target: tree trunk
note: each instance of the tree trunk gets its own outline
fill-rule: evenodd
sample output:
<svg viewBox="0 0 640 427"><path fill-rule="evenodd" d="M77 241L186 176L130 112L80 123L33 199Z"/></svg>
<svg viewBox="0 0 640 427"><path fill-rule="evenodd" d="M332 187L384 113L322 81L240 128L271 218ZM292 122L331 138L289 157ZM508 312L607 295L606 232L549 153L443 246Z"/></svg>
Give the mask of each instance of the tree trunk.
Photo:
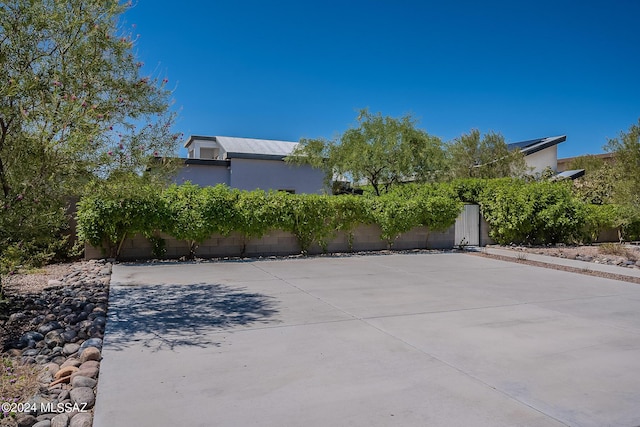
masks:
<svg viewBox="0 0 640 427"><path fill-rule="evenodd" d="M1 158L0 159L0 185L2 188L3 194L5 199L9 197L10 188L8 184L5 170L4 165Z"/></svg>

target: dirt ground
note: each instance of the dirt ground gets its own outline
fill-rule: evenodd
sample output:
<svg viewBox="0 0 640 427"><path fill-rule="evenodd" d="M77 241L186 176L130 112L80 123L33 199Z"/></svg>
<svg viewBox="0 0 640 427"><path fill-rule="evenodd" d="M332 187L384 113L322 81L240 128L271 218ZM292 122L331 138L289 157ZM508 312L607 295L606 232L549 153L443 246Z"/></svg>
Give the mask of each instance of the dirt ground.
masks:
<svg viewBox="0 0 640 427"><path fill-rule="evenodd" d="M515 246L504 247L498 246L494 247L535 254L578 260L585 262L585 268L578 268L528 260L526 256L515 258L493 255L479 252L475 255L511 262L571 272L640 284L640 279L623 274L627 269L632 268L636 269L640 268L640 247L631 245L623 245L611 243L600 244L585 246L571 246L559 245L551 247L537 247ZM602 272L594 270L588 268L589 263L616 265L620 267L620 274Z"/></svg>
<svg viewBox="0 0 640 427"><path fill-rule="evenodd" d="M2 278L2 284L6 295L13 295L17 294L24 295L31 295L40 293L44 289L48 287L50 280L60 280L66 275L72 272L73 263L62 263L49 265L33 271L7 275Z"/></svg>
<svg viewBox="0 0 640 427"><path fill-rule="evenodd" d="M551 247L531 247L521 246L509 247L509 249L531 253L570 259L576 259L588 262L616 265L623 265L627 261L633 261L634 263L640 259L640 247L636 246L624 245L610 243L585 246L567 246L559 245Z"/></svg>

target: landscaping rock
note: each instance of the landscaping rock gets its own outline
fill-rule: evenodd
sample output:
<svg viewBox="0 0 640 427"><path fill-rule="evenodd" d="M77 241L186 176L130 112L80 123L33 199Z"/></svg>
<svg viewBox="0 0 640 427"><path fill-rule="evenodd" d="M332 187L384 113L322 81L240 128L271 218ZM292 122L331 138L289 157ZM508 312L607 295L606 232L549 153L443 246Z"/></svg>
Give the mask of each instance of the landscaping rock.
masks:
<svg viewBox="0 0 640 427"><path fill-rule="evenodd" d="M88 261L74 264L73 271L60 280L48 282L56 288L47 288L38 295L24 298L21 311L10 315L7 323L14 322L28 326L31 330L23 334L16 341L9 343L5 354L25 363L36 363L42 366L37 373L41 386L40 391L29 401L44 402L46 407L56 410L56 404L87 404L87 410L95 405L95 390L98 380L108 300L108 288L111 265L102 261ZM15 421L18 426L27 427L92 427L92 413L71 412L67 413L37 413L19 414Z"/></svg>
<svg viewBox="0 0 640 427"><path fill-rule="evenodd" d="M71 384L74 388L77 387L85 387L94 388L97 384L97 380L93 379L94 378L87 377L80 375L76 375L78 376L74 376L71 380Z"/></svg>
<svg viewBox="0 0 640 427"><path fill-rule="evenodd" d="M69 366L79 367L81 364L80 360L76 358L70 358L60 365L61 368Z"/></svg>
<svg viewBox="0 0 640 427"><path fill-rule="evenodd" d="M63 348L62 353L68 356L77 353L80 347L80 345L73 343L67 343L69 344L65 344Z"/></svg>
<svg viewBox="0 0 640 427"><path fill-rule="evenodd" d="M68 427L69 425L69 416L65 413L61 413L54 416L51 421L51 427Z"/></svg>
<svg viewBox="0 0 640 427"><path fill-rule="evenodd" d="M62 325L58 322L56 321L52 321L54 322L50 322L46 323L38 328L38 332L43 335L45 335L50 332L54 330L62 330L64 329Z"/></svg>
<svg viewBox="0 0 640 427"><path fill-rule="evenodd" d="M33 427L33 426L37 421L35 416L28 414L18 414L16 417L16 423L18 427Z"/></svg>
<svg viewBox="0 0 640 427"><path fill-rule="evenodd" d="M84 368L86 369L81 369L71 374L70 378L72 379L76 376L83 376L91 378L95 378L94 379L98 377L99 369L97 368Z"/></svg>
<svg viewBox="0 0 640 427"><path fill-rule="evenodd" d="M39 422L44 420L48 420L50 421L55 415L56 414L49 413L47 414L43 414L36 417L36 420Z"/></svg>
<svg viewBox="0 0 640 427"><path fill-rule="evenodd" d="M61 379L59 378L70 376L75 372L79 371L79 368L78 368L74 366L66 366L62 368L57 372L54 374L55 379Z"/></svg>
<svg viewBox="0 0 640 427"><path fill-rule="evenodd" d="M91 368L99 369L100 365L100 362L93 360L89 360L89 361L82 363L79 367L80 370L83 370Z"/></svg>
<svg viewBox="0 0 640 427"><path fill-rule="evenodd" d="M90 338L83 342L81 346L80 347L80 355L86 348L93 347L94 347L100 350L102 349L102 346L103 342L101 338Z"/></svg>
<svg viewBox="0 0 640 427"><path fill-rule="evenodd" d="M79 405L86 405L85 409L89 409L93 407L95 403L95 396L93 388L87 387L74 387L70 392L71 401Z"/></svg>
<svg viewBox="0 0 640 427"><path fill-rule="evenodd" d="M34 331L29 331L22 335L20 339L21 343L23 341L40 341L44 339L44 335L38 332Z"/></svg>
<svg viewBox="0 0 640 427"><path fill-rule="evenodd" d="M44 341L46 345L50 348L52 348L58 346L63 346L65 343L64 339L61 334L64 331L57 329L59 330L53 330L49 332L45 335Z"/></svg>
<svg viewBox="0 0 640 427"><path fill-rule="evenodd" d="M101 354L99 349L95 347L87 347L89 348L85 348L82 352L80 356L80 360L82 363L93 360L94 361L99 361L101 358Z"/></svg>
<svg viewBox="0 0 640 427"><path fill-rule="evenodd" d="M89 413L79 413L74 416L70 419L69 427L92 427L92 415Z"/></svg>

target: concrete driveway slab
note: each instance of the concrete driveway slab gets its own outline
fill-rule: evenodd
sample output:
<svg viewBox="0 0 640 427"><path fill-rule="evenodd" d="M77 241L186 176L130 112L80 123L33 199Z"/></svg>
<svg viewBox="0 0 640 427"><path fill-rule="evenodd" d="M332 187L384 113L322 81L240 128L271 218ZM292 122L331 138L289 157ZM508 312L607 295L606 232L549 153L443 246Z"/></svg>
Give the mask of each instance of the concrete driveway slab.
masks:
<svg viewBox="0 0 640 427"><path fill-rule="evenodd" d="M114 265L94 427L141 425L241 426L515 426L639 426L640 416L640 285L521 265L462 254L385 255L159 265Z"/></svg>
<svg viewBox="0 0 640 427"><path fill-rule="evenodd" d="M456 367L491 386L570 425L585 426L600 426L607 425L636 426L640 418L639 409L630 402L638 398L639 387L635 375L640 359L640 331L630 332L595 321L532 305L515 306L430 314L413 316L371 319L367 321L388 333L412 344L446 364Z"/></svg>

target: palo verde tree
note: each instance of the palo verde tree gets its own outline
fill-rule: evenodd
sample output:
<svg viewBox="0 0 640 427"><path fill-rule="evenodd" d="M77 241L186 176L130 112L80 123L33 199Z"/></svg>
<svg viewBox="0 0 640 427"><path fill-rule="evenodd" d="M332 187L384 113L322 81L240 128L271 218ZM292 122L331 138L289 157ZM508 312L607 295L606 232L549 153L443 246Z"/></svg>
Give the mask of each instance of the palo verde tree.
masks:
<svg viewBox="0 0 640 427"><path fill-rule="evenodd" d="M396 118L371 113L366 109L362 109L357 118L358 126L349 129L334 140L316 139L303 139L288 160L297 163L307 163L325 170L328 182L335 176L348 176L356 183L365 182L372 186L377 195L387 192L393 185L407 180L426 182L435 181L444 174L445 158L441 140L416 127L416 121L409 115Z"/></svg>
<svg viewBox="0 0 640 427"><path fill-rule="evenodd" d="M150 157L162 157L175 151L177 137L171 130L173 115L169 110L171 93L166 87L168 80L159 76L141 75L141 65L133 50L135 41L119 21L119 16L131 5L112 0L8 0L0 4L0 156L0 255L12 245L41 247L51 243L51 239L65 222L64 206L69 196L79 195L91 179L109 177L114 171L139 173L145 169Z"/></svg>
<svg viewBox="0 0 640 427"><path fill-rule="evenodd" d="M524 157L520 151L510 151L502 135L494 132L489 132L481 137L479 130L473 129L470 133L457 137L447 148L452 178L498 178L522 175L526 169Z"/></svg>

